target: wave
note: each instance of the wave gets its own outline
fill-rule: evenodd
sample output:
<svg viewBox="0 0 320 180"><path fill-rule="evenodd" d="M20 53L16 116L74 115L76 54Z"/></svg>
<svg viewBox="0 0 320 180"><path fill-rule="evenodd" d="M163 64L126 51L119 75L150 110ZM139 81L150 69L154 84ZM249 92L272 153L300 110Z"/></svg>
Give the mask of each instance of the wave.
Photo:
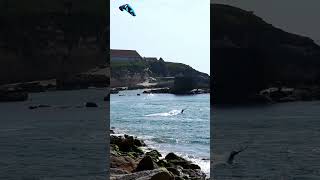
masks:
<svg viewBox="0 0 320 180"><path fill-rule="evenodd" d="M157 113L146 115L145 114L146 117L155 116L175 116L179 114L181 114L182 110L171 110L171 111L163 113Z"/></svg>

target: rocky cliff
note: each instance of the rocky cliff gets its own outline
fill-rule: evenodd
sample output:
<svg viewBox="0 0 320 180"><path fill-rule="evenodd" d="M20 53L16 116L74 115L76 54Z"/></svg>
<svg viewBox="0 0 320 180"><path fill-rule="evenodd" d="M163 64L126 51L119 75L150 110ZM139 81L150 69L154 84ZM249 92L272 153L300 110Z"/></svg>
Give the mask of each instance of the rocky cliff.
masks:
<svg viewBox="0 0 320 180"><path fill-rule="evenodd" d="M228 103L243 102L247 101L261 90L274 86L284 86L298 88L305 86L315 86L320 84L320 47L310 38L286 32L266 22L252 12L247 11L231 6L219 4L211 4L212 25L211 32L211 40L212 44L211 49L211 70L213 74L212 82L214 95L213 98L213 103Z"/></svg>
<svg viewBox="0 0 320 180"><path fill-rule="evenodd" d="M198 86L204 87L208 87L210 79L209 75L198 71L187 65L180 63L167 62L160 58L159 60L153 59L152 60L144 59L140 61L124 61L120 62L116 61L111 61L111 86L115 87L116 86L133 86L139 83L141 83L147 80L153 79L154 82L167 81L173 80L174 77L179 76L185 76L192 77L196 81Z"/></svg>
<svg viewBox="0 0 320 180"><path fill-rule="evenodd" d="M0 84L48 79L63 79L78 73L86 71L101 64L105 64L107 60L107 28L105 11L101 8L106 7L106 3L98 0L90 1L79 0L47 1L32 0L21 4L21 1L12 0L5 0L0 2L0 18Z"/></svg>

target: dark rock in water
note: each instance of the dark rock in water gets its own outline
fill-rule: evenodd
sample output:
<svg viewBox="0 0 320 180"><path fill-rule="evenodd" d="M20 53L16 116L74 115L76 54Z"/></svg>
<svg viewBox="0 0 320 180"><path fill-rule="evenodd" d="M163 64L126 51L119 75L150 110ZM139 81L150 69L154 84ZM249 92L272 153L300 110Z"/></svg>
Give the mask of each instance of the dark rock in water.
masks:
<svg viewBox="0 0 320 180"><path fill-rule="evenodd" d="M157 88L159 89L154 89L143 91L144 94L148 94L153 93L157 94L157 93L161 94L162 93L170 93L170 91L171 93L170 88Z"/></svg>
<svg viewBox="0 0 320 180"><path fill-rule="evenodd" d="M145 146L147 145L143 142L144 141L136 138L134 138L134 145L139 146L137 147Z"/></svg>
<svg viewBox="0 0 320 180"><path fill-rule="evenodd" d="M24 101L28 100L28 93L24 92L7 91L0 91L0 102L9 102Z"/></svg>
<svg viewBox="0 0 320 180"><path fill-rule="evenodd" d="M139 162L139 163L136 169L134 170L137 171L152 170L158 168L158 167L151 157L147 155Z"/></svg>
<svg viewBox="0 0 320 180"><path fill-rule="evenodd" d="M52 106L49 105L39 105L35 106L29 106L29 109L33 109L42 108L47 108Z"/></svg>
<svg viewBox="0 0 320 180"><path fill-rule="evenodd" d="M137 96L140 96L140 94L137 94Z"/></svg>
<svg viewBox="0 0 320 180"><path fill-rule="evenodd" d="M178 77L175 77L174 81L174 85L172 89L172 93L175 94L190 94L190 91L194 89L195 87L195 85L194 78L190 76L182 76Z"/></svg>
<svg viewBox="0 0 320 180"><path fill-rule="evenodd" d="M171 152L172 153L168 153L165 157L165 158L167 161L174 160L179 160L186 161L184 158L180 157L177 155Z"/></svg>
<svg viewBox="0 0 320 180"><path fill-rule="evenodd" d="M151 151L146 153L146 155L147 155L153 158L153 160L158 161L160 156L161 157L163 156L156 150L151 150Z"/></svg>
<svg viewBox="0 0 320 180"><path fill-rule="evenodd" d="M29 109L37 109L39 107L37 106L29 106Z"/></svg>
<svg viewBox="0 0 320 180"><path fill-rule="evenodd" d="M110 129L110 134L115 134L114 130Z"/></svg>
<svg viewBox="0 0 320 180"><path fill-rule="evenodd" d="M47 108L52 106L49 105L40 105L37 107L42 108Z"/></svg>
<svg viewBox="0 0 320 180"><path fill-rule="evenodd" d="M43 86L38 82L32 82L28 83L22 83L17 85L17 89L18 88L24 91L29 92L43 92L45 91L45 87Z"/></svg>
<svg viewBox="0 0 320 180"><path fill-rule="evenodd" d="M87 107L98 107L98 105L96 103L92 102L88 102L84 105Z"/></svg>
<svg viewBox="0 0 320 180"><path fill-rule="evenodd" d="M192 162L185 159L181 157L180 157L173 153L169 153L165 158L168 162L176 166L180 166L184 168L185 169L202 169L197 165L192 163Z"/></svg>

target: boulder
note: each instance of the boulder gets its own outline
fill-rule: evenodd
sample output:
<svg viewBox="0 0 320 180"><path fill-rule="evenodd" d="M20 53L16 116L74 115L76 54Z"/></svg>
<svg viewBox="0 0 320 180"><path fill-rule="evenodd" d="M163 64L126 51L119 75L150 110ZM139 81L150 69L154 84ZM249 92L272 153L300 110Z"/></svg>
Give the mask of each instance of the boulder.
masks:
<svg viewBox="0 0 320 180"><path fill-rule="evenodd" d="M162 158L162 155L156 150L152 150L146 153L146 155L150 156L152 158L153 158L154 161L158 161L161 156Z"/></svg>
<svg viewBox="0 0 320 180"><path fill-rule="evenodd" d="M110 168L116 168L129 172L131 172L136 169L137 165L137 162L132 158L128 156L116 156L111 154L110 159Z"/></svg>
<svg viewBox="0 0 320 180"><path fill-rule="evenodd" d="M139 163L136 169L135 170L135 171L139 171L152 170L158 168L158 167L151 157L147 155L139 162Z"/></svg>

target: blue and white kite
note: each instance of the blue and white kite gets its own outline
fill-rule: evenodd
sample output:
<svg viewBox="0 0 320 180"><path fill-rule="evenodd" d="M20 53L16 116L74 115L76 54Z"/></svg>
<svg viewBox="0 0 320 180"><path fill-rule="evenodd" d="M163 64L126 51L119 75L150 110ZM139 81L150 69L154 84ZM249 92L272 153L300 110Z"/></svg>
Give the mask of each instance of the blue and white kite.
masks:
<svg viewBox="0 0 320 180"><path fill-rule="evenodd" d="M132 7L128 4L125 4L121 6L118 8L122 11L125 10L133 16L137 16L136 15Z"/></svg>

